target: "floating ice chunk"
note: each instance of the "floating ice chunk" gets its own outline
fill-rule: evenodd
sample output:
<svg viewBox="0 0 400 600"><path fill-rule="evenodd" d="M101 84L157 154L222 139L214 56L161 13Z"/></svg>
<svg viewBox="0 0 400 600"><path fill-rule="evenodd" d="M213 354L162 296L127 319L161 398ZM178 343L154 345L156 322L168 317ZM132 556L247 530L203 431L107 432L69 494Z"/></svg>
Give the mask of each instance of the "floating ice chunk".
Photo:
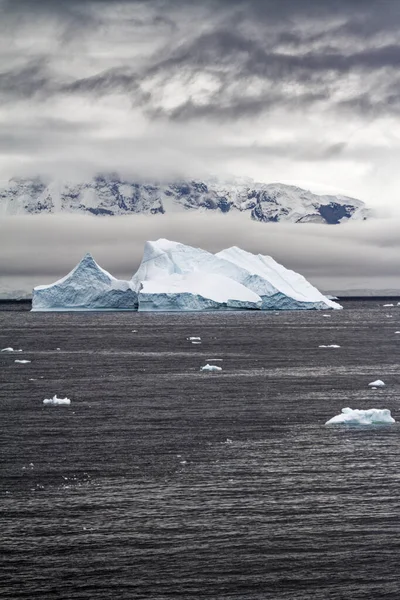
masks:
<svg viewBox="0 0 400 600"><path fill-rule="evenodd" d="M391 415L390 409L373 409L363 410L347 408L343 408L342 413L332 418L325 423L326 425L337 424L360 425L390 424L395 423L395 419Z"/></svg>
<svg viewBox="0 0 400 600"><path fill-rule="evenodd" d="M319 348L340 348L340 346L338 345L333 344L331 345L320 345Z"/></svg>
<svg viewBox="0 0 400 600"><path fill-rule="evenodd" d="M18 359L13 362L23 364L31 363L31 361L29 360L18 360Z"/></svg>
<svg viewBox="0 0 400 600"><path fill-rule="evenodd" d="M394 304L390 304L392 303L388 304L384 304L383 307L394 307Z"/></svg>
<svg viewBox="0 0 400 600"><path fill-rule="evenodd" d="M322 315L324 318L331 318L331 315L327 315L326 314Z"/></svg>
<svg viewBox="0 0 400 600"><path fill-rule="evenodd" d="M189 337L188 340L191 341L200 341L201 339L201 337Z"/></svg>
<svg viewBox="0 0 400 600"><path fill-rule="evenodd" d="M393 333L397 334L400 334L400 331L396 331Z"/></svg>
<svg viewBox="0 0 400 600"><path fill-rule="evenodd" d="M201 344L201 341L193 341L190 343L195 344Z"/></svg>
<svg viewBox="0 0 400 600"><path fill-rule="evenodd" d="M376 388L381 387L385 387L385 383L381 380L377 380L368 384L370 388L371 387L375 387Z"/></svg>
<svg viewBox="0 0 400 600"><path fill-rule="evenodd" d="M206 365L200 368L200 371L217 372L223 371L222 370L222 368L215 365L206 364Z"/></svg>
<svg viewBox="0 0 400 600"><path fill-rule="evenodd" d="M22 349L15 350L11 347L7 347L3 349L2 348L1 352L22 352Z"/></svg>
<svg viewBox="0 0 400 600"><path fill-rule="evenodd" d="M49 399L45 399L43 400L43 404L48 405L69 405L71 404L71 400L66 397L67 398L58 398L56 394L53 398Z"/></svg>

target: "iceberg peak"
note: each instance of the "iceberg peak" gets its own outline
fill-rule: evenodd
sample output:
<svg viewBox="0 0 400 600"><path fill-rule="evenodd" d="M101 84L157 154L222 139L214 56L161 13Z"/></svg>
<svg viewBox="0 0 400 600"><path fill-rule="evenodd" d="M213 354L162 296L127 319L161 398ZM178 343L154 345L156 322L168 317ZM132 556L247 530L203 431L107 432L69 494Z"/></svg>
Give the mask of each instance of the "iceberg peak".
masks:
<svg viewBox="0 0 400 600"><path fill-rule="evenodd" d="M64 277L51 284L34 287L33 293L32 311L71 310L135 310L137 306L137 295L132 289L128 281L118 280L107 271L98 265L90 253L86 253L77 266Z"/></svg>

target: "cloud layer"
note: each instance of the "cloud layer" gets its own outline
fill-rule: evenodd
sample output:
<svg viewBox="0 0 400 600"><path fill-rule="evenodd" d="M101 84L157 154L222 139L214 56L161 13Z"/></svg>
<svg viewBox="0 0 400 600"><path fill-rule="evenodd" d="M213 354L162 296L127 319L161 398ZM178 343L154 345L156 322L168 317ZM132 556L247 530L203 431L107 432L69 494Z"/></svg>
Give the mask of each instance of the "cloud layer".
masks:
<svg viewBox="0 0 400 600"><path fill-rule="evenodd" d="M252 176L263 181L304 179L341 187L375 205L394 205L397 199L396 165L400 157L400 92L400 4L386 1L384 10L376 0L323 2L308 0L206 0L198 4L175 0L0 0L0 177L38 173L59 177L85 177L101 170L114 170L149 178L232 173Z"/></svg>

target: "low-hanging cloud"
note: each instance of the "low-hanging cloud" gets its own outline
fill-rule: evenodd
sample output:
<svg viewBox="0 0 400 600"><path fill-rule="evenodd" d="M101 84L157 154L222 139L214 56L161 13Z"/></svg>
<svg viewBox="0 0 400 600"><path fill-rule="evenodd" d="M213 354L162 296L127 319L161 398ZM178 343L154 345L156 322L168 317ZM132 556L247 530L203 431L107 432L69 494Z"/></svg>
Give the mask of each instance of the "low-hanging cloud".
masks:
<svg viewBox="0 0 400 600"><path fill-rule="evenodd" d="M399 220L378 220L367 222L351 222L338 226L311 224L266 224L243 220L242 215L213 215L188 213L182 215L136 216L99 218L79 215L47 215L8 217L0 223L1 250L0 255L0 288L29 290L35 285L49 283L63 276L73 268L86 252L91 252L102 267L118 277L129 279L136 270L140 262L145 241L164 237L215 252L235 244L251 252L271 255L285 266L301 273L313 283L326 290L337 291L353 290L358 288L376 290L392 288L400 290L400 256Z"/></svg>

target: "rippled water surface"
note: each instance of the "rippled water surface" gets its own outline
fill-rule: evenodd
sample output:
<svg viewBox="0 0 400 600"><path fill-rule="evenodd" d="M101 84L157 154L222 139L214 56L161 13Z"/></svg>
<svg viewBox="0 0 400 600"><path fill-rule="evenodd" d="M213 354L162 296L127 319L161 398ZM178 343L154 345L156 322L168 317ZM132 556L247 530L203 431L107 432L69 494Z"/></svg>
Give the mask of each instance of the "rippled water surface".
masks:
<svg viewBox="0 0 400 600"><path fill-rule="evenodd" d="M400 598L400 425L366 428L327 428L323 424L343 408L389 408L400 423L400 333L400 308L383 308L383 302L346 302L345 311L324 313L104 314L45 314L25 312L0 312L0 347L23 348L22 354L0 353L1 483L1 599L123 600L128 599L297 599L359 599ZM43 406L43 399L55 395L71 398L71 406ZM205 362L222 366L222 373L199 373ZM383 390L369 390L367 384L378 377L388 384ZM321 344L339 344L339 349L319 349ZM191 344L189 336L201 336L202 344ZM15 358L31 360L30 364L15 364Z"/></svg>

